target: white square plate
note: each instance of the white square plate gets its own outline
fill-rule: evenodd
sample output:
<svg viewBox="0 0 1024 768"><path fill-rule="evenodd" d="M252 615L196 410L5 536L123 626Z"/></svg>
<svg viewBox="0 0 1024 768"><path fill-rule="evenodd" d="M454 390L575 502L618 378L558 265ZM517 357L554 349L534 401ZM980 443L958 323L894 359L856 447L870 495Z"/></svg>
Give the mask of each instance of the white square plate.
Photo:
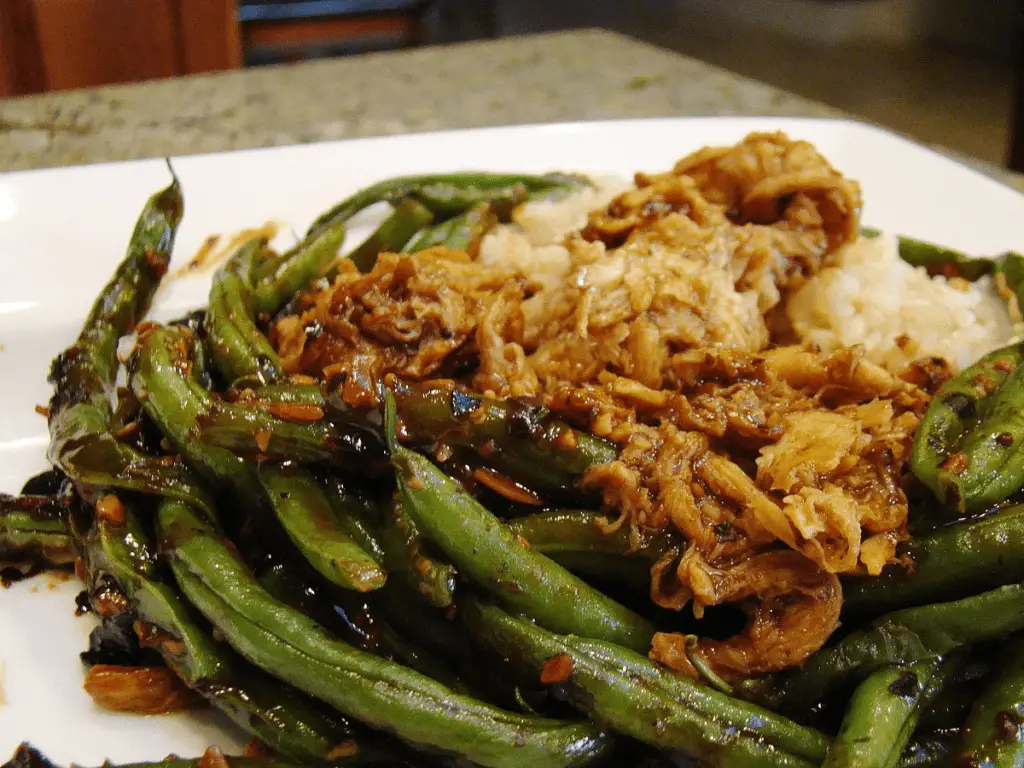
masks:
<svg viewBox="0 0 1024 768"><path fill-rule="evenodd" d="M470 169L531 172L562 170L631 176L635 170L668 170L677 159L702 146L734 143L750 132L782 130L794 138L810 140L843 173L862 182L865 203L864 222L980 254L1024 249L1024 196L938 154L882 130L853 122L770 118L709 118L641 120L513 127L357 140L172 159L184 189L186 213L177 242L172 270L193 255L210 233L233 233L274 219L302 232L319 212L358 188L387 176ZM46 422L32 408L47 401L51 390L46 380L50 360L74 339L84 314L120 259L144 199L169 181L163 160L142 161L0 175L0 491L15 493L30 475L45 468ZM21 741L31 741L59 763L99 764L107 757L116 762L161 758L170 753L198 755L212 743L236 751L247 739L212 712L149 718L109 714L95 708L81 688L83 673L77 654L85 648L93 619L74 617L74 597L81 585L44 575L0 592L0 759L6 759ZM172 280L160 292L153 313L163 320L203 304L210 273Z"/></svg>

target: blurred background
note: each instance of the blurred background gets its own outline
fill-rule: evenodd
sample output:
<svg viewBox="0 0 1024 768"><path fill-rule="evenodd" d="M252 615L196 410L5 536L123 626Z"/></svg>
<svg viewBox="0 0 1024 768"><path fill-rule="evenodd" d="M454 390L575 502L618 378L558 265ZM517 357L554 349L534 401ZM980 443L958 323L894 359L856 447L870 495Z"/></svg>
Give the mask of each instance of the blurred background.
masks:
<svg viewBox="0 0 1024 768"><path fill-rule="evenodd" d="M1018 146L1019 76L1024 66L1024 2L1013 0L556 0L117 0L0 0L0 97L383 50L583 27L602 27L689 55L900 130L922 141L944 145L984 160L1024 170L1024 147Z"/></svg>

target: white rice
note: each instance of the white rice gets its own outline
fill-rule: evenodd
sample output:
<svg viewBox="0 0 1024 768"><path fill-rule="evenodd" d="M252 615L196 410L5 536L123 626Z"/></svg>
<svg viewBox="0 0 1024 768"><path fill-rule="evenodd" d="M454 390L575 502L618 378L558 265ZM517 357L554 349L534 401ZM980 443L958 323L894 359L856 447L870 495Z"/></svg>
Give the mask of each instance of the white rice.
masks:
<svg viewBox="0 0 1024 768"><path fill-rule="evenodd" d="M988 352L1024 337L1024 323L1012 321L1006 303L998 294L990 277L973 282L929 276L923 268L914 268L899 258L897 238L884 234L876 238L861 238L841 249L837 265L823 270L788 299L785 310L800 342L813 343L826 352L860 344L868 358L898 373L914 360L924 357L942 357L961 370ZM614 197L632 186L617 176L594 179L596 185L560 199L526 204L516 210L513 224L496 227L482 241L479 260L513 266L549 289L555 289L569 277L570 255L562 244L566 235L585 226L589 212L606 206ZM545 291L523 305L528 317L542 310Z"/></svg>
<svg viewBox="0 0 1024 768"><path fill-rule="evenodd" d="M900 260L896 237L883 236L872 239L861 238L843 248L838 265L822 271L791 297L785 310L794 329L803 342L812 342L827 352L843 346L862 345L867 357L897 373L915 358L941 356L961 370L989 351L1005 345L1024 334L1024 324L1012 322L1006 305L988 276L970 284L961 279L929 276L923 268L915 268Z"/></svg>

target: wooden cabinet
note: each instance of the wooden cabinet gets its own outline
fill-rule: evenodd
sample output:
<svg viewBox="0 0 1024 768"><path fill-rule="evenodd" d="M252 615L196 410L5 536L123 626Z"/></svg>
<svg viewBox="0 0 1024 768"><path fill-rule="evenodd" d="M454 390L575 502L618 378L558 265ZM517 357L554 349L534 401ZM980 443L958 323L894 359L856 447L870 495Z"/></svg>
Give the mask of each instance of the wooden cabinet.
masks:
<svg viewBox="0 0 1024 768"><path fill-rule="evenodd" d="M143 80L241 67L242 55L236 0L0 0L0 96L5 96Z"/></svg>

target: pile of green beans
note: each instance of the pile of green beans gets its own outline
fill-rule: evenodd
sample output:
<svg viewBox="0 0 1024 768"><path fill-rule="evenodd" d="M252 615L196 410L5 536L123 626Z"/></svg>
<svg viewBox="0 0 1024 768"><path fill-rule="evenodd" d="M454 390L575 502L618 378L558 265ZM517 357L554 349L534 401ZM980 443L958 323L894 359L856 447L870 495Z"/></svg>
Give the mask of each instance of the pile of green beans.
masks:
<svg viewBox="0 0 1024 768"><path fill-rule="evenodd" d="M258 768L319 765L443 765L455 760L500 768L672 763L681 755L708 766L872 766L1024 765L1024 506L1011 503L1024 481L1024 424L1017 415L1024 347L1000 349L946 384L936 396L914 441L913 473L937 498L914 513L929 516L930 530L901 545L900 560L877 577L846 577L843 633L798 668L735 684L682 677L646 658L655 631L678 631L683 620L654 611L646 599L651 566L687 546L676 532L644 530L605 532L603 516L580 483L587 469L616 459L615 446L556 419L541 407L483 397L451 383L381 382L382 411L355 415L324 384L290 379L265 333L268 322L310 283L336 272L350 218L377 202L392 206L380 227L348 255L358 270L371 271L381 251L413 252L438 245L472 251L488 228L527 199L570 192L586 181L575 177L468 173L390 179L363 190L322 215L296 247L278 255L259 237L242 244L214 277L206 312L179 324L141 324L168 263L184 204L177 180L147 201L120 266L95 303L76 342L53 363L49 458L65 480L59 494L0 495L0 562L63 568L76 561L97 613L128 613L140 638L181 681L264 745L272 757L173 759L141 765ZM491 509L433 461L437 444L472 454L474 462L552 505L524 514L521 503ZM1017 291L1017 254L979 262L949 250L903 238L900 255L931 272L970 279L998 273ZM125 388L118 388L118 340L136 332ZM51 763L25 744L6 768L44 768Z"/></svg>

